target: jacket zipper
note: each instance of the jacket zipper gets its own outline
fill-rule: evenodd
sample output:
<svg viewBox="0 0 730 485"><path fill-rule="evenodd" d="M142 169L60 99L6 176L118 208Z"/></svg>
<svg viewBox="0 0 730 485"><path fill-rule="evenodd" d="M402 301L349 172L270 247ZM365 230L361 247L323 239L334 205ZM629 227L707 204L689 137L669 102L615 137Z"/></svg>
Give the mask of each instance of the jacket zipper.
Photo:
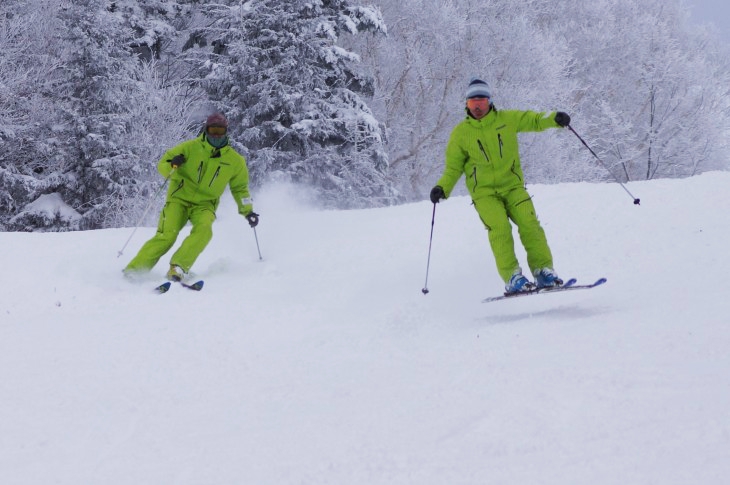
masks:
<svg viewBox="0 0 730 485"><path fill-rule="evenodd" d="M220 170L220 167L218 167L213 176L209 184L209 187L211 187L214 182L219 174Z"/></svg>
<svg viewBox="0 0 730 485"><path fill-rule="evenodd" d="M490 163L490 161L486 151L483 145L479 139L477 139L477 143L479 148L483 155L487 163ZM474 190L476 190L477 186L477 168L475 164L473 172L474 184Z"/></svg>
<svg viewBox="0 0 730 485"><path fill-rule="evenodd" d="M503 156L503 140L502 142L501 134L498 133L498 139L500 154L500 158L504 157Z"/></svg>
<svg viewBox="0 0 730 485"><path fill-rule="evenodd" d="M489 158L480 140L478 139L477 138L477 142L480 150L484 156L488 164L490 162Z"/></svg>
<svg viewBox="0 0 730 485"><path fill-rule="evenodd" d="M181 180L177 187L170 193L170 196L174 195L177 192L182 189L182 188L184 184L184 180Z"/></svg>
<svg viewBox="0 0 730 485"><path fill-rule="evenodd" d="M198 178L197 182L199 185L202 179L203 163L202 161L201 161L198 168Z"/></svg>
<svg viewBox="0 0 730 485"><path fill-rule="evenodd" d="M520 182L522 182L522 178L520 176L515 170L515 163L514 160L511 166L511 169L510 169L513 174L517 177Z"/></svg>

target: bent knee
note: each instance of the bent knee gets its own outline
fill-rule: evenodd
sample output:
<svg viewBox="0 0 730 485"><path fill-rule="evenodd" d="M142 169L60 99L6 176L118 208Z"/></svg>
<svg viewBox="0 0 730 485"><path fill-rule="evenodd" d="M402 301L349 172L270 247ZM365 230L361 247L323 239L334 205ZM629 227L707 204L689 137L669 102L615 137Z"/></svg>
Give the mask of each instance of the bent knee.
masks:
<svg viewBox="0 0 730 485"><path fill-rule="evenodd" d="M512 227L509 220L489 220L481 219L485 227L490 233L494 235L505 234L511 234L512 230Z"/></svg>

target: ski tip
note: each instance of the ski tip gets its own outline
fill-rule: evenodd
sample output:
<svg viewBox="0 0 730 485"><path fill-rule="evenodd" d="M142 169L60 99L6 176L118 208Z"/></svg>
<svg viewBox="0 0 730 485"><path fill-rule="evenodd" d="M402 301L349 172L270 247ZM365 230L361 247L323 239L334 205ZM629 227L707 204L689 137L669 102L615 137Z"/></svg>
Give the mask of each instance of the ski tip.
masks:
<svg viewBox="0 0 730 485"><path fill-rule="evenodd" d="M564 284L560 286L567 287L577 284L577 280L576 278L572 278L564 282Z"/></svg>
<svg viewBox="0 0 730 485"><path fill-rule="evenodd" d="M601 285L607 282L607 279L605 278L600 278L595 282L593 286L596 286Z"/></svg>
<svg viewBox="0 0 730 485"><path fill-rule="evenodd" d="M191 290L198 291L202 290L204 283L203 279L196 282L189 284L188 283L180 282L180 283L183 287Z"/></svg>
<svg viewBox="0 0 730 485"><path fill-rule="evenodd" d="M154 291L159 294L161 294L165 293L169 290L171 286L171 282L168 281L156 287Z"/></svg>

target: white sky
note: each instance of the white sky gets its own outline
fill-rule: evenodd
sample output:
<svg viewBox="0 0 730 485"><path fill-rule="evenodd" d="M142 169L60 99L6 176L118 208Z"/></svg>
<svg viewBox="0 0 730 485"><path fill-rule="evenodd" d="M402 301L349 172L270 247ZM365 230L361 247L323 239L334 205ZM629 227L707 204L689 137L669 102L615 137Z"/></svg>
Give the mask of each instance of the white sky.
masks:
<svg viewBox="0 0 730 485"><path fill-rule="evenodd" d="M690 7L692 11L692 18L701 23L713 23L717 27L721 37L730 43L730 1L726 0L687 0L687 3Z"/></svg>

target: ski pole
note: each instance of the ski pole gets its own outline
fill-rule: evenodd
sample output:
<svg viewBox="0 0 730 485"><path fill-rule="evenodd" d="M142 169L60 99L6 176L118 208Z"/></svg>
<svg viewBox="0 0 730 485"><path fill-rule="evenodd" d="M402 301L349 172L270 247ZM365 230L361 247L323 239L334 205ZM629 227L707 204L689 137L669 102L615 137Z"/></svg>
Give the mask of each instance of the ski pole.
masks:
<svg viewBox="0 0 730 485"><path fill-rule="evenodd" d="M256 229L255 227L252 227L254 233L257 249L259 257L260 262L261 261L263 260L260 249Z"/></svg>
<svg viewBox="0 0 730 485"><path fill-rule="evenodd" d="M435 217L436 203L433 203L433 211L431 223L431 228L429 244L427 264L426 272L426 276L424 288L422 289L422 293L425 295L429 293L428 286L427 288L429 270L430 266L430 260L432 243L434 226Z"/></svg>
<svg viewBox="0 0 730 485"><path fill-rule="evenodd" d="M162 190L166 185L175 170L174 166L171 172L160 185L157 190L154 194L143 213L133 230L129 237L123 246L118 252L118 258L122 255L124 250L128 245L139 226L144 220L148 212L159 195Z"/></svg>
<svg viewBox="0 0 730 485"><path fill-rule="evenodd" d="M632 198L635 205L640 205L640 199L633 196L633 194L626 188L624 184L620 182L616 176L608 169L604 163L596 154L577 132L569 125L567 127L583 144L607 171L612 175L614 179Z"/></svg>

